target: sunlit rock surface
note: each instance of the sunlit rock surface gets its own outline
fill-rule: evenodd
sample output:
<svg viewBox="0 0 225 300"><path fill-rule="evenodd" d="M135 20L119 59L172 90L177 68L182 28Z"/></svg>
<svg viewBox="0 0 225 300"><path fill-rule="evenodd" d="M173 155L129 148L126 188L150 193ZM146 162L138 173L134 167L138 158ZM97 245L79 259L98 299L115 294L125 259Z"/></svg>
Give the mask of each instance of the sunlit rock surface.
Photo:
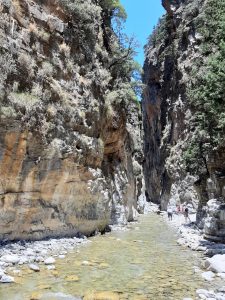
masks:
<svg viewBox="0 0 225 300"><path fill-rule="evenodd" d="M113 76L108 69L110 58L110 30L105 28L110 21L103 18L100 5L87 2L94 7L86 16L92 13L91 26L82 31L76 26L81 26L82 22L77 22L64 8L59 1L0 0L0 40L1 62L0 97L1 102L0 121L0 239L39 239L51 236L69 236L81 233L89 235L98 230L102 231L107 224L131 221L137 208L137 201L142 192L142 155L141 116L138 103L115 99L111 100L105 97L113 85ZM86 35L92 33L93 40Z"/></svg>

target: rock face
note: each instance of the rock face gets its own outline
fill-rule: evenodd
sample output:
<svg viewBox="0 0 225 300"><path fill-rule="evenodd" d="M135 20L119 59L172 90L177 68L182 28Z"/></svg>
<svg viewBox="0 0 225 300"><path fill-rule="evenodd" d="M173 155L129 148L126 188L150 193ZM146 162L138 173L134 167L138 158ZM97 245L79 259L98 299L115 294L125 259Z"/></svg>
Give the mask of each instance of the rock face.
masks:
<svg viewBox="0 0 225 300"><path fill-rule="evenodd" d="M224 240L224 235L225 226L223 213L224 209L225 195L224 191L225 183L224 177L225 167L224 147L221 145L216 149L206 152L205 150L210 143L207 137L210 129L204 128L196 134L195 129L201 117L196 118L198 107L191 102L190 83L194 84L198 74L206 72L208 60L214 58L216 51L218 35L209 32L208 36L204 35L211 30L204 21L208 14L219 7L210 8L210 1L199 0L191 1L186 0L180 1L164 0L162 3L167 13L160 21L158 26L153 33L146 48L146 58L144 66L144 82L146 86L144 93L143 107L144 129L144 146L145 160L144 169L146 184L146 195L148 199L156 203L161 203L162 208L166 209L168 203L171 199L177 203L187 203L192 202L195 207L198 202L197 221L200 227L204 228L206 237L217 240ZM189 147L195 134L200 137L199 147L201 163L196 159L192 162L198 171L194 173L186 167L186 148L190 148L193 154L196 149ZM211 46L208 49L207 38L215 44L213 53ZM206 203L213 198L217 208L212 209L212 202Z"/></svg>
<svg viewBox="0 0 225 300"><path fill-rule="evenodd" d="M149 39L149 43L146 47L146 58L144 66L144 82L146 86L144 93L143 107L144 129L145 136L144 141L145 164L144 167L147 195L148 199L157 203L161 202L162 208L166 208L171 195L171 188L173 184L186 187L181 191L183 195L187 192L196 198L193 188L193 179L187 176L182 158L182 148L185 140L188 140L188 126L191 116L190 106L187 100L186 89L190 76L191 66L199 55L198 51L201 38L195 27L194 19L198 17L204 1L163 1L164 8L167 10L167 14L162 18L158 26L153 34ZM181 198L180 202L185 202Z"/></svg>
<svg viewBox="0 0 225 300"><path fill-rule="evenodd" d="M103 230L106 225L113 222L125 222L133 219L133 212L137 207L137 200L141 193L143 179L142 172L142 154L141 115L138 105L127 98L116 94L126 83L113 67L116 63L112 54L113 34L110 25L111 20L100 5L90 1L69 7L65 1L0 0L0 100L1 104L0 121L0 239L39 239L52 236L73 235L77 233L91 234L96 230Z"/></svg>

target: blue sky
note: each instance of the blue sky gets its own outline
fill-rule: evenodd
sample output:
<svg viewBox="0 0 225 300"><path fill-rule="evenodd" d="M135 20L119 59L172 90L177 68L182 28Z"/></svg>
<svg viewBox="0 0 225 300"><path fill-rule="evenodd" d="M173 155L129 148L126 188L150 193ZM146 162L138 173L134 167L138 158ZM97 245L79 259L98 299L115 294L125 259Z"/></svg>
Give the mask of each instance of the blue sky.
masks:
<svg viewBox="0 0 225 300"><path fill-rule="evenodd" d="M161 0L120 0L126 11L128 16L125 26L125 32L130 36L134 35L140 45L140 48L136 50L139 52L135 59L142 65L144 61L144 52L143 48L146 43L148 37L152 31L154 26L157 24L158 20L165 12L161 4Z"/></svg>

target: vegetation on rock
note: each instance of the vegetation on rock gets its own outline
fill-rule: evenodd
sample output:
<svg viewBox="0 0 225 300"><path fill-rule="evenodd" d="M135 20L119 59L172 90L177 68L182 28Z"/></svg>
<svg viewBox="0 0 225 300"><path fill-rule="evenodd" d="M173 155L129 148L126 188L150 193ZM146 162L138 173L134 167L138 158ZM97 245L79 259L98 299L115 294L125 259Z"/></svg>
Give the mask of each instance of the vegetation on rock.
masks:
<svg viewBox="0 0 225 300"><path fill-rule="evenodd" d="M208 0L202 17L202 27L198 28L203 36L203 41L201 47L201 56L205 59L202 59L196 69L193 70L193 75L188 90L188 96L194 113L191 125L194 132L192 136L192 140L184 154L188 169L194 172L198 172L205 164L207 157L212 151L224 146L225 136L225 49L225 0L214 1Z"/></svg>

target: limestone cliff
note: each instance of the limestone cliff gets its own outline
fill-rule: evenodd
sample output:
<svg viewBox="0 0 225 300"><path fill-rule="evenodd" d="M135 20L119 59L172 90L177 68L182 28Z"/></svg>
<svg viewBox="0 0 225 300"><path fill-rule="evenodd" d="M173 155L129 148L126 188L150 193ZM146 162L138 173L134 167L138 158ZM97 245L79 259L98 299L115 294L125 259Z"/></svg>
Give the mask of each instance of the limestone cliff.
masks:
<svg viewBox="0 0 225 300"><path fill-rule="evenodd" d="M224 236L224 219L223 215L224 205L220 204L224 202L224 146L223 130L224 110L224 54L223 50L224 34L222 30L225 10L224 1L198 0L193 1L187 0L179 1L163 0L162 3L166 11L149 40L146 50L146 58L144 68L144 82L146 86L144 93L143 109L145 140L144 144L145 160L144 170L146 182L146 193L149 200L162 204L162 208L166 209L169 201L176 203L184 203L194 202L194 206L198 203L198 221L200 226L205 226L201 221L208 211L208 224L205 228L205 235ZM207 210L206 204L209 199L216 199L217 207L216 212L212 213L212 203ZM212 17L217 14L217 19Z"/></svg>
<svg viewBox="0 0 225 300"><path fill-rule="evenodd" d="M0 238L9 240L20 239L38 239L51 236L74 235L78 233L90 234L97 230L103 230L107 224L132 220L142 188L142 159L141 114L137 104L126 90L130 80L129 76L123 76L123 62L120 58L119 45L111 26L113 10L103 5L106 1L6 0L0 0L0 152ZM120 63L120 69L115 67Z"/></svg>
<svg viewBox="0 0 225 300"><path fill-rule="evenodd" d="M166 15L162 17L158 26L153 33L146 48L146 59L144 67L144 82L146 86L144 93L143 107L145 138L145 173L147 193L148 198L153 201L160 202L165 209L171 194L171 186L184 178L186 174L182 161L181 154L183 141L188 138L187 129L191 115L190 106L187 100L186 91L186 87L190 79L191 65L199 54L198 50L201 37L196 30L193 19L198 16L202 6L202 1L188 1L184 4L185 1L163 1L163 5L167 11Z"/></svg>

